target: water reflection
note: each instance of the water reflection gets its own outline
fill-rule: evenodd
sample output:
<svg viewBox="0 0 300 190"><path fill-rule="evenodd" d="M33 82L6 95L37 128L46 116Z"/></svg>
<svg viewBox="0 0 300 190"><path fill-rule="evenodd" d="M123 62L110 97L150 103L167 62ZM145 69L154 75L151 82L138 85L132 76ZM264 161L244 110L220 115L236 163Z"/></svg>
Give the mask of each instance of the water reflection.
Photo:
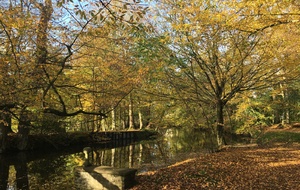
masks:
<svg viewBox="0 0 300 190"><path fill-rule="evenodd" d="M180 130L176 129L164 129L162 132L163 136L155 140L135 143L126 146L115 148L102 148L92 147L92 156L91 161L93 165L102 166L110 166L120 168L128 167L131 168L137 168L139 173L156 169L182 159L191 152L202 152L211 149L214 145L211 140L209 134L199 131L191 129ZM24 189L78 189L78 184L75 184L74 174L73 169L78 166L82 166L85 160L81 150L76 153L59 155L48 155L45 157L31 161L28 161L28 153L21 153L11 156L0 155L0 189ZM36 155L29 155L33 157Z"/></svg>

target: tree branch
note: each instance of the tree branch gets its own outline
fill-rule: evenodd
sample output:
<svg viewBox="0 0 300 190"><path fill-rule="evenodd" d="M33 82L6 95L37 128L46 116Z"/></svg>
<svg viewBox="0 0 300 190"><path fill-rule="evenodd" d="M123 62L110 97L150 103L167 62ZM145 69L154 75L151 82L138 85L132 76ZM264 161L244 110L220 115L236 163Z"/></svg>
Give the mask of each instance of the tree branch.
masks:
<svg viewBox="0 0 300 190"><path fill-rule="evenodd" d="M90 112L82 110L75 111L70 113L66 113L68 112L64 110L65 111L61 111L54 109L50 108L46 108L45 110L44 108L44 113L49 113L54 114L58 116L66 117L75 116L80 114L93 115L97 115L101 116L105 118L107 118L107 115L103 113L99 112Z"/></svg>

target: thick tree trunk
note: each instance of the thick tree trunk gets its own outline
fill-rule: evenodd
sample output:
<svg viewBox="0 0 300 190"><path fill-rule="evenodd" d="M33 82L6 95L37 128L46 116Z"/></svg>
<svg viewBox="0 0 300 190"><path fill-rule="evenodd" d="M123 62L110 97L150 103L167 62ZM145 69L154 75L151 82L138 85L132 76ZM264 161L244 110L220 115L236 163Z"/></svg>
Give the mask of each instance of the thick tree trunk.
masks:
<svg viewBox="0 0 300 190"><path fill-rule="evenodd" d="M4 152L6 148L7 130L6 130L7 128L3 122L0 122L0 153Z"/></svg>
<svg viewBox="0 0 300 190"><path fill-rule="evenodd" d="M225 142L224 135L224 119L223 115L224 103L220 100L219 102L218 100L217 107L217 145L220 147L226 144Z"/></svg>
<svg viewBox="0 0 300 190"><path fill-rule="evenodd" d="M27 158L25 153L23 152L19 152L17 155L18 162L17 162L15 166L16 174L17 189L28 190L29 188L28 172L27 165Z"/></svg>
<svg viewBox="0 0 300 190"><path fill-rule="evenodd" d="M21 150L25 150L27 148L28 142L29 130L30 122L28 118L28 113L24 112L22 113L21 113L18 126L18 138L19 140L18 145L18 149Z"/></svg>
<svg viewBox="0 0 300 190"><path fill-rule="evenodd" d="M7 189L8 185L9 170L9 166L8 161L5 156L0 154L0 189Z"/></svg>

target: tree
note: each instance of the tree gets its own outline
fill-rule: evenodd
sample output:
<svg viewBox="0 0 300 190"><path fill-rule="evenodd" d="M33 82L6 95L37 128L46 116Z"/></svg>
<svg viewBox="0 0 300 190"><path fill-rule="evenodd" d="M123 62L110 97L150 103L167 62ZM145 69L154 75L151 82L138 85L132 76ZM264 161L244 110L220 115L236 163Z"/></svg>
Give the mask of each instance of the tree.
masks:
<svg viewBox="0 0 300 190"><path fill-rule="evenodd" d="M0 59L2 63L0 67L1 98L0 110L9 113L11 117L20 121L22 113L35 114L54 114L62 117L75 116L80 114L91 115L103 118L107 117L107 113L94 109L94 106L86 106L94 103L87 99L81 99L77 96L83 92L86 98L90 96L95 97L103 92L98 92L92 89L98 81L91 81L95 83L89 85L87 81L81 82L87 86L80 85L77 75L71 75L74 69L72 64L78 59L79 51L89 45L82 39L89 35L88 31L97 25L98 27L111 25L115 22L126 24L130 27L135 28L138 26L138 20L143 14L144 9L135 2L124 2L88 1L84 2L78 1L56 1L48 0L42 1L16 0L1 4L0 21L0 36L1 40L0 49ZM35 122L25 122L30 126Z"/></svg>
<svg viewBox="0 0 300 190"><path fill-rule="evenodd" d="M283 42L277 35L284 32L287 33L294 33L299 38L299 29L294 26L299 24L299 10L296 5L284 3L271 4L271 1L266 1L267 3L247 1L231 2L207 1L195 0L188 3L181 1L171 1L167 0L162 2L163 18L166 23L164 29L165 40L169 47L170 65L167 70L170 81L176 81L176 77L184 81L179 84L174 85L183 99L200 104L205 104L215 109L218 146L224 145L223 130L224 132L224 108L228 102L232 100L237 94L244 91L257 90L271 86L289 78L295 77L294 73L296 66L297 58L295 57L297 49L291 50L286 49L297 38ZM288 77L286 73L290 73Z"/></svg>

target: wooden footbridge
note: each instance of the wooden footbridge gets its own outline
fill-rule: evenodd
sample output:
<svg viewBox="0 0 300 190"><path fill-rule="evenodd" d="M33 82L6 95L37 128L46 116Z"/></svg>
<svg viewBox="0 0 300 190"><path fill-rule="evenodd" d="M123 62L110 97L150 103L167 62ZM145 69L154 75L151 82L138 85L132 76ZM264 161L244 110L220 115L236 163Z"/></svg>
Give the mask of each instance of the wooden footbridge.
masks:
<svg viewBox="0 0 300 190"><path fill-rule="evenodd" d="M155 132L145 131L134 130L130 131L108 131L94 132L90 133L90 138L91 138L93 142L97 142L118 141L133 141L146 139L156 134Z"/></svg>

